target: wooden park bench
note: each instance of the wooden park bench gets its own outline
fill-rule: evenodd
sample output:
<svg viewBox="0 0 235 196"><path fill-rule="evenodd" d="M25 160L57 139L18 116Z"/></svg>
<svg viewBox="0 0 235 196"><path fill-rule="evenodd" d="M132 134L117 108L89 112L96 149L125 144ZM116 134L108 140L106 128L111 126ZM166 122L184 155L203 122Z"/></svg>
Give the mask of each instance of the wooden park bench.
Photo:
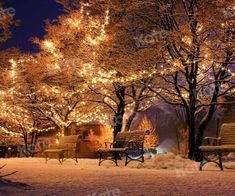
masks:
<svg viewBox="0 0 235 196"><path fill-rule="evenodd" d="M202 168L205 164L209 162L213 162L217 164L220 168L222 172L223 168L222 159L222 153L224 153L235 152L235 123L227 123L222 125L220 131L219 136L218 138L210 137L203 138L207 141L208 145L204 146L200 146L199 149L201 153L201 159L200 166L200 170L202 170ZM213 153L214 155L218 155L219 162L218 160L218 162L215 160L205 156L205 153Z"/></svg>
<svg viewBox="0 0 235 196"><path fill-rule="evenodd" d="M69 136L63 136L59 138L59 144L57 145L50 145L49 149L47 149L44 151L46 162L46 164L49 159L52 159L48 156L50 155L54 155L59 161L62 164L65 159L71 158L78 162L77 160L77 156L79 144L80 135L73 135Z"/></svg>
<svg viewBox="0 0 235 196"><path fill-rule="evenodd" d="M102 148L98 149L97 153L99 153L99 167L104 160L109 160L113 161L118 167L118 163L117 160L121 158L124 153L125 155L125 166L131 161L135 160L136 161L144 162L144 146L143 148L145 135L146 132L141 130L141 131L120 132L117 135L114 143L105 143L105 148Z"/></svg>

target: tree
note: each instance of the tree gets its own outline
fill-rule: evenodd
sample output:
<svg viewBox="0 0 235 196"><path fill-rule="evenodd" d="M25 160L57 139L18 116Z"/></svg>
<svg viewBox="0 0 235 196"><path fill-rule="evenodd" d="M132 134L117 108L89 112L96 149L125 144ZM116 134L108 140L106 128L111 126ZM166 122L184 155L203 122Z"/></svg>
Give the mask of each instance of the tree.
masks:
<svg viewBox="0 0 235 196"><path fill-rule="evenodd" d="M6 79L7 75L7 71L6 70L10 65L8 61L11 57L15 55L17 56L19 53L19 51L17 49L13 48L12 49L8 49L3 51L0 51L0 75L1 79L0 84L0 100L1 102L0 107L2 111L2 104L5 105L4 103L4 99L7 92L6 90L8 86L7 83ZM10 38L11 38L12 34L10 30L11 27L13 26L17 26L19 25L19 21L14 19L14 15L6 9L5 10L2 2L0 2L1 17L0 24L0 44L4 43L6 41ZM4 127L5 123L0 119L1 121L0 125L1 129L4 133L4 137L9 135L10 132ZM11 135L13 134L12 132Z"/></svg>
<svg viewBox="0 0 235 196"><path fill-rule="evenodd" d="M99 41L103 38L103 30L97 34L97 30L101 25L99 19L93 17L94 20L89 20L88 15L84 15L84 7L79 11L75 11L67 15L59 17L56 25L47 22L47 29L48 33L43 40L34 39L34 42L38 43L41 47L41 52L33 55L24 55L10 59L11 66L4 70L8 77L6 81L8 89L2 92L4 94L4 98L8 103L2 112L6 114L6 120L11 121L11 118L22 127L28 130L23 132L26 139L28 133L38 129L43 130L49 128L39 127L45 124L41 122L50 121L52 125L56 127L63 134L67 135L69 127L72 123L82 124L97 119L102 121L106 117L99 114L103 107L90 104L86 106L83 101L86 88L84 80L87 75L86 70L90 63L94 61L94 57L90 54L94 49L93 44L95 39ZM26 125L22 125L21 115L27 115L27 120ZM82 30L78 29L79 19L83 20L82 26ZM75 51L78 50L79 59ZM88 42L84 47L83 42ZM92 36L97 36L94 40ZM60 30L64 27L64 31Z"/></svg>
<svg viewBox="0 0 235 196"><path fill-rule="evenodd" d="M158 68L163 72L157 77L161 78L161 82L164 86L159 86L157 90L151 89L154 92L167 103L176 106L183 107L186 113L187 120L187 124L189 131L189 154L188 156L191 160L195 154L198 155L198 148L202 143L204 132L214 113L220 104L223 104L223 96L234 91L234 78L235 74L233 70L234 56L234 14L229 18L222 13L226 8L232 6L232 1L204 1L196 0L176 1L171 0L167 1L156 1L155 4L158 8L157 12L160 20L160 25L161 29L167 31L167 35L162 50L162 62L158 62ZM166 68L175 70L174 74L167 73Z"/></svg>
<svg viewBox="0 0 235 196"><path fill-rule="evenodd" d="M112 24L110 24L110 13L108 9L110 5L102 7L95 7L93 3L78 3L71 1L61 1L67 11L67 15L59 17L55 24L48 23L47 28L48 33L43 41L35 40L35 42L39 43L44 50L41 54L43 57L43 64L51 65L52 69L66 67L71 70L70 75L75 90L83 88L82 93L86 95L85 102L87 103L86 106L90 104L107 106L103 112L108 113L113 112L114 135L122 130L123 118L126 106L133 107L133 113L127 122L126 130L128 130L133 119L138 111L143 110L144 100L152 97L148 93L152 94L147 87L151 82L147 70L140 71L140 62L142 59L138 58L138 65L134 59L138 56L134 50L131 40L125 40L126 32L119 29L120 24L114 25L120 17L114 17L118 12L112 9ZM126 63L131 64L131 76L126 69ZM122 53L117 51L122 51L124 44L128 44L128 48ZM61 80L62 72L58 72L61 84L64 83L64 79ZM118 43L122 39L127 41L125 42ZM142 56L147 52L141 52Z"/></svg>
<svg viewBox="0 0 235 196"><path fill-rule="evenodd" d="M131 3L122 1L98 1L90 1L90 7L97 12L101 10L110 10L110 17L109 24L106 31L110 33L107 38L109 41L103 43L102 52L97 55L98 63L103 66L100 68L107 70L113 70L115 74L109 79L109 83L105 85L101 84L102 88L98 88L101 85L95 86L97 88L90 88L93 93L99 96L98 102L107 106L114 114L113 122L114 126L114 136L122 130L128 131L131 125L131 124L137 113L143 111L151 101L154 95L147 87L152 85L152 81L151 76L154 65L155 57L151 48L145 48L138 49L136 46L132 30L133 26L128 25L133 23L133 17L139 10L132 6L133 0ZM124 114L130 113L125 126L123 126ZM74 2L73 5L77 3Z"/></svg>
<svg viewBox="0 0 235 196"><path fill-rule="evenodd" d="M93 76L89 69L93 69L96 58L96 52L99 52L99 48L104 39L104 29L108 22L107 13L99 17L90 16L86 10L86 6L82 4L82 7L78 10L71 11L65 15L58 17L56 24L48 22L46 28L47 34L43 40L34 39L34 42L39 44L41 46L41 50L40 54L33 58L31 63L36 61L41 65L47 65L41 68L47 71L41 79L37 89L36 95L40 96L40 100L35 103L34 107L38 109L41 113L54 123L55 125L63 134L68 135L70 125L74 123L78 124L85 123L95 120L102 121L106 120L106 115L100 115L102 108L101 106L92 104L86 104L85 99L88 95L87 92L88 88L86 83L92 79L93 83L98 79L102 80L103 76L103 72L99 72L100 74Z"/></svg>
<svg viewBox="0 0 235 196"><path fill-rule="evenodd" d="M0 43L2 43L11 38L12 34L10 30L10 27L13 26L18 26L20 22L19 20L15 20L14 18L14 14L9 9L4 9L3 3L1 1L0 3L1 16L0 25ZM16 10L11 10L14 11Z"/></svg>
<svg viewBox="0 0 235 196"><path fill-rule="evenodd" d="M18 66L18 61L23 63L23 57L17 56L15 52L14 58L19 60L10 59L8 67L5 71L5 75L4 80L5 91L2 91L1 106L0 118L4 127L6 133L13 136L22 137L24 140L24 149L22 149L26 156L33 156L35 152L35 148L37 141L40 132L49 130L53 129L46 119L37 111L30 105L36 102L35 101L30 93L32 90L32 77L29 77L30 73L27 74L24 66L24 70L21 66Z"/></svg>

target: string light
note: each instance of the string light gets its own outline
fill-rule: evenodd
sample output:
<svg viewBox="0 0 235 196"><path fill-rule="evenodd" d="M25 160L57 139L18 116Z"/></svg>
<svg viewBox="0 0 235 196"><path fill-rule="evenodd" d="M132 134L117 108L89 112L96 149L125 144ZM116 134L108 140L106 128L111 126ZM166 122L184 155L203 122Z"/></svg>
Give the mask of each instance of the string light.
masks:
<svg viewBox="0 0 235 196"><path fill-rule="evenodd" d="M52 54L54 52L56 48L54 43L53 42L49 40L45 40L43 43L43 47L44 46L46 50L50 51Z"/></svg>

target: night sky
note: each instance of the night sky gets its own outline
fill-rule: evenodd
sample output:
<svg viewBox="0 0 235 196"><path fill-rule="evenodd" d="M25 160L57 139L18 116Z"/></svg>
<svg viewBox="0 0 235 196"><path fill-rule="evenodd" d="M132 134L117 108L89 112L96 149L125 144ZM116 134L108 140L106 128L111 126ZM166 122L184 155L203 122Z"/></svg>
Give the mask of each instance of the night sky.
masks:
<svg viewBox="0 0 235 196"><path fill-rule="evenodd" d="M55 0L4 0L5 4L5 8L13 7L16 12L15 18L21 20L21 25L18 27L12 27L13 37L5 43L1 45L0 49L5 49L11 47L18 47L21 51L26 53L30 52L30 53L38 51L38 46L32 44L29 40L30 38L35 37L42 38L45 33L44 28L44 19L55 19L59 15L63 13L63 10L61 5L55 2Z"/></svg>

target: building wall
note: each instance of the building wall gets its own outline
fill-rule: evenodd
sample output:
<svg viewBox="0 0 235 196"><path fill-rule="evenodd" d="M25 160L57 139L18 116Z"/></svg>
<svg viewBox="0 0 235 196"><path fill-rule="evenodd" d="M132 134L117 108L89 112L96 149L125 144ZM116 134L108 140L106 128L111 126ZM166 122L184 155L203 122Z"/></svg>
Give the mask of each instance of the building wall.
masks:
<svg viewBox="0 0 235 196"><path fill-rule="evenodd" d="M100 124L84 124L86 125L79 126L75 128L72 132L74 134L81 134L82 136L82 138L79 144L79 150L80 148L78 155L81 158L94 158L97 156L95 152L95 148L92 141L89 139L89 135L91 131L92 131L94 135L100 136L102 134L102 130L104 127L104 125Z"/></svg>

